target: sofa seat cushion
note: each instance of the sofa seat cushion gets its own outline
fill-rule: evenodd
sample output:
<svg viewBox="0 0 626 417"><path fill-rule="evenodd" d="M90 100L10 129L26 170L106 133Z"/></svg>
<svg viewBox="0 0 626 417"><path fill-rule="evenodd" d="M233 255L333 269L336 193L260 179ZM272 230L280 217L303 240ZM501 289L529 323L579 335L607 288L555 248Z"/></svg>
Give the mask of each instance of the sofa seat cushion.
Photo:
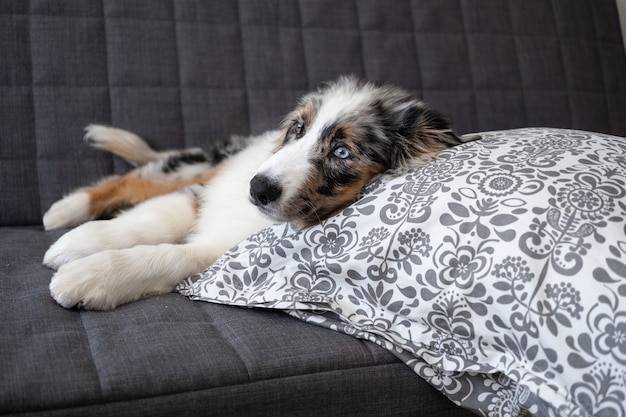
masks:
<svg viewBox="0 0 626 417"><path fill-rule="evenodd" d="M265 311L195 302L175 293L139 301L108 312L67 310L57 305L49 295L48 285L52 272L41 265L42 254L60 233L43 232L40 227L6 227L0 230L0 414L41 415L136 415L165 416L180 415L249 416L273 414L278 416L305 415L415 415L416 410L424 410L424 416L441 409L455 416L467 413L440 395L388 352L371 343L302 322L277 311Z"/></svg>

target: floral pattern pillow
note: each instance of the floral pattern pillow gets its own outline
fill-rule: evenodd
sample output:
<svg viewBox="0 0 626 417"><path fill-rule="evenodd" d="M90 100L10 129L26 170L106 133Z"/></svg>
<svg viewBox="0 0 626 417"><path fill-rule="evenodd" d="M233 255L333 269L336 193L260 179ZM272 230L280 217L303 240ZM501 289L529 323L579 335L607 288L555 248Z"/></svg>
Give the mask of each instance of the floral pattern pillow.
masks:
<svg viewBox="0 0 626 417"><path fill-rule="evenodd" d="M359 201L336 216L308 229L299 229L283 223L262 231L237 245L205 271L184 281L177 290L193 299L234 305L283 309L300 319L375 342L393 352L417 373L458 404L486 416L542 415L549 416L626 416L626 139L601 134L561 129L522 129L485 133L482 140L447 150L432 164L399 177L382 176L367 187Z"/></svg>

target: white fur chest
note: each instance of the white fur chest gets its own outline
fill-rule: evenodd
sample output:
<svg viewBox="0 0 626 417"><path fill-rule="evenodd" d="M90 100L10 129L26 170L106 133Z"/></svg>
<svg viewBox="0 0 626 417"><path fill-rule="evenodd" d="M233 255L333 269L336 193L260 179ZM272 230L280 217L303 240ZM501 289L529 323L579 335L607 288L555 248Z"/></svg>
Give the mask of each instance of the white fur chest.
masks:
<svg viewBox="0 0 626 417"><path fill-rule="evenodd" d="M271 131L255 139L251 145L222 163L218 168L218 174L204 186L197 225L191 241L208 241L225 251L251 234L273 224L271 220L263 216L249 200L249 183L261 164L271 156L277 147L280 136L280 131Z"/></svg>

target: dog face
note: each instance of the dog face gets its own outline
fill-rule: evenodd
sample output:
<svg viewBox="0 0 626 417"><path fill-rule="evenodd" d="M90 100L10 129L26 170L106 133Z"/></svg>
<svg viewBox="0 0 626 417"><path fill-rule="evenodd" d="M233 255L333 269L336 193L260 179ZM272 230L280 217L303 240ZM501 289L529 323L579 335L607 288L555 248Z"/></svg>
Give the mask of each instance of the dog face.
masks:
<svg viewBox="0 0 626 417"><path fill-rule="evenodd" d="M282 142L274 154L260 168L250 183L250 199L265 215L278 221L287 221L306 226L318 223L354 202L363 186L378 174L388 170L401 170L422 164L435 156L441 149L459 144L461 140L454 134L445 118L437 112L430 109L403 90L389 86L380 86L350 77L343 77L303 97L297 107L283 122Z"/></svg>

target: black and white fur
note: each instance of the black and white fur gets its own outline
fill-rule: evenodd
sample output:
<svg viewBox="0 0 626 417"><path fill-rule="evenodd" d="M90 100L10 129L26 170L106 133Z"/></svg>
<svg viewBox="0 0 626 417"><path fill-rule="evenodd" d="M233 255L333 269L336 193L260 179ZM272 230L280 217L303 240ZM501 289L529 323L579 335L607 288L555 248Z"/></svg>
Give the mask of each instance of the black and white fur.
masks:
<svg viewBox="0 0 626 417"><path fill-rule="evenodd" d="M96 194L108 186L115 195L120 190L105 183L78 190L53 205L43 218L47 229L71 226L134 205L111 220L88 221L64 235L45 253L44 264L57 270L50 283L51 294L58 303L68 308L77 306L92 309L109 309L151 295L171 292L181 280L206 268L228 249L251 234L275 222L291 222L304 226L315 224L353 203L363 186L377 174L390 170L401 171L427 163L443 149L463 142L451 129L445 118L401 89L361 81L351 77L342 77L303 97L298 105L286 118L281 129L241 141L242 149L217 163L224 155L213 157L196 150L160 153L152 150L136 135L122 130L100 126L89 126L86 137L95 146L113 151L140 166L130 174L139 183L148 185L181 184L187 188L153 197L147 193L146 201L138 204L133 200L98 210ZM140 194L142 186L132 190L133 195Z"/></svg>

